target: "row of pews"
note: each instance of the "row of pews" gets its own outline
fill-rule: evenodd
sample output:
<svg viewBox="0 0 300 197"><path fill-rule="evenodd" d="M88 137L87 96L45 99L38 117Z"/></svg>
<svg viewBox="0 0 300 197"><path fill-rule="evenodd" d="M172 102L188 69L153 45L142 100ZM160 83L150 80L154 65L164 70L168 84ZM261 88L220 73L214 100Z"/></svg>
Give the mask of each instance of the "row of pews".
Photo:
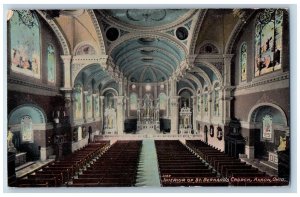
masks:
<svg viewBox="0 0 300 197"><path fill-rule="evenodd" d="M196 156L189 151L180 141L176 140L168 140L170 141L162 140L156 140L155 143L157 154L159 169L161 180L161 185L164 186L219 186L228 185L228 182L222 180L218 178L216 172L213 172L209 167Z"/></svg>
<svg viewBox="0 0 300 197"><path fill-rule="evenodd" d="M68 184L69 187L129 187L135 185L136 176L137 172L139 157L142 145L142 141L117 141L104 153L97 159L92 163L81 173L77 177L73 178L72 183Z"/></svg>
<svg viewBox="0 0 300 197"><path fill-rule="evenodd" d="M230 185L241 186L271 186L284 185L288 184L288 182L277 178L268 176L265 172L262 172L250 165L245 162L242 162L239 158L231 157L217 149L209 145L202 141L198 140L187 140L185 144L189 147L203 159L208 163L218 172L224 177L228 178Z"/></svg>
<svg viewBox="0 0 300 197"><path fill-rule="evenodd" d="M21 179L17 180L16 187L57 187L65 185L75 174L77 172L86 165L96 156L100 154L106 150L109 146L109 141L102 142L94 143L89 144L85 147L76 151L72 154L68 156L61 160L51 162L41 168L34 171Z"/></svg>

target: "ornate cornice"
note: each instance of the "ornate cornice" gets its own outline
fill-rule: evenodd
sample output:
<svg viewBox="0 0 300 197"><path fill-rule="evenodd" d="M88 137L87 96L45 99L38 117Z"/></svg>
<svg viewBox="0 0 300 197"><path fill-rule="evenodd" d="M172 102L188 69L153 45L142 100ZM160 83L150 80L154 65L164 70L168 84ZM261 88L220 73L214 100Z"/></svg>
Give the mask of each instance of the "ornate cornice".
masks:
<svg viewBox="0 0 300 197"><path fill-rule="evenodd" d="M180 18L177 20L169 24L156 27L148 27L136 26L131 24L125 23L112 17L107 17L104 12L98 11L100 17L97 18L100 20L102 20L108 24L109 24L118 28L129 31L134 31L138 29L139 31L146 32L151 32L164 31L172 29L181 24L188 22L193 15L196 14L197 10L198 9L192 9L189 11Z"/></svg>
<svg viewBox="0 0 300 197"><path fill-rule="evenodd" d="M250 9L250 11L244 13L243 20L241 19L240 18L238 22L235 26L229 37L228 42L226 44L225 49L225 53L227 54L231 54L233 49L233 46L235 42L239 35L239 34L245 25L247 24L246 21L248 21L250 17L254 14L256 10L254 9Z"/></svg>
<svg viewBox="0 0 300 197"><path fill-rule="evenodd" d="M56 35L61 45L63 50L63 54L66 55L70 55L70 49L69 44L62 32L61 30L54 20L47 19L43 12L39 11L41 10L36 10L49 25L52 29Z"/></svg>
<svg viewBox="0 0 300 197"><path fill-rule="evenodd" d="M100 50L101 54L106 54L106 52L105 43L103 38L101 29L96 16L93 10L89 9L87 9L87 11L91 18L97 34L99 43Z"/></svg>
<svg viewBox="0 0 300 197"><path fill-rule="evenodd" d="M190 54L194 54L195 52L195 48L197 43L198 35L199 33L204 19L207 11L207 9L203 9L205 10L201 10L199 14L198 12L198 16L199 16L197 21L196 22L196 26L194 28L193 35L192 33L192 38L190 43L189 52Z"/></svg>
<svg viewBox="0 0 300 197"><path fill-rule="evenodd" d="M41 85L41 83L37 83L26 81L16 78L9 76L8 77L8 86L11 85L16 85L27 86L27 87L39 89L58 93L60 89L57 87L52 87L45 85ZM9 87L8 89L10 89Z"/></svg>
<svg viewBox="0 0 300 197"><path fill-rule="evenodd" d="M284 80L288 80L290 76L288 72L286 72L282 74L275 77L263 79L259 81L249 83L237 86L236 89L236 91L244 90L247 89L252 88L254 87L263 85L275 82L283 81Z"/></svg>

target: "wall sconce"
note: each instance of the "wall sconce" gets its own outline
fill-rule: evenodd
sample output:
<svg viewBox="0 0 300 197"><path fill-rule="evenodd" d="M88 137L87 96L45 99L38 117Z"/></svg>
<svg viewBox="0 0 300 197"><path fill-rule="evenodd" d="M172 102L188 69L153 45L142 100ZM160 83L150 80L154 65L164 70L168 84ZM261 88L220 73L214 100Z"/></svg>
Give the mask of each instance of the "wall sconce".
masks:
<svg viewBox="0 0 300 197"><path fill-rule="evenodd" d="M219 128L218 126L217 131L217 138L220 142L222 140L223 136L223 132L220 126Z"/></svg>

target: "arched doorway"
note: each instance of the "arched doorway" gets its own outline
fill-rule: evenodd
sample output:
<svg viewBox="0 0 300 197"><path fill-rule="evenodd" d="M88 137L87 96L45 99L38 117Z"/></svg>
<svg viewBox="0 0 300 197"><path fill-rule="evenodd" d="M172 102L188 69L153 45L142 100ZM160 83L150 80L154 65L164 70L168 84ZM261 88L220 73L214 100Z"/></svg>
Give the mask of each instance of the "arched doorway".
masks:
<svg viewBox="0 0 300 197"><path fill-rule="evenodd" d="M253 147L254 151L253 155L255 160L256 159L261 162L266 163L272 165L276 170L279 162L278 154L280 151L284 151L288 148L289 140L289 128L286 116L284 112L281 108L276 105L269 103L263 103L253 107L250 111L248 118L250 125L250 134L249 145Z"/></svg>
<svg viewBox="0 0 300 197"><path fill-rule="evenodd" d="M11 111L8 117L8 127L10 127L13 134L13 138L12 141L18 153L19 152L26 152L27 160L36 160L40 159L43 143L40 141L46 140L46 133L40 133L43 124L44 125L47 123L46 116L43 110L39 107L35 105L31 104L24 104L26 105L21 105L17 107ZM35 132L39 132L38 138L36 137Z"/></svg>

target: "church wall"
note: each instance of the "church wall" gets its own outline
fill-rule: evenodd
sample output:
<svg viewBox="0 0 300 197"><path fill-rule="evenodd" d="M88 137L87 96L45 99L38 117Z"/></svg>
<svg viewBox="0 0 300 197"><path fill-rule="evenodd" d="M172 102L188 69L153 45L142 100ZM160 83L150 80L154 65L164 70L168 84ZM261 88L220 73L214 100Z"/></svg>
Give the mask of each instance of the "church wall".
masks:
<svg viewBox="0 0 300 197"><path fill-rule="evenodd" d="M10 25L8 22L8 29L7 33L8 37L7 54L8 61L7 68L8 83L7 102L7 108L8 114L17 107L23 104L31 104L36 105L44 111L47 118L47 123L53 123L53 112L59 110L63 109L64 103L64 99L61 95L59 89L63 84L62 62L60 56L62 53L62 49L55 34L46 22L42 18L37 15L39 20L40 34L40 63L41 61L40 70L40 78L30 77L21 73L17 73L11 70L11 63L10 30L9 32ZM34 142L32 143L27 143L19 144L18 151L27 152L27 160L35 160L40 158L41 154L41 149L46 149L48 150L53 149L53 141L52 136L55 129L51 129L33 130ZM48 49L49 44L53 46L55 51L54 55L55 57L55 71L54 73L55 79L54 83L48 81L48 67L47 63ZM14 131L15 139L20 138L20 131ZM49 151L43 156L48 157L53 151Z"/></svg>
<svg viewBox="0 0 300 197"><path fill-rule="evenodd" d="M255 58L255 24L257 16L256 12L247 23L244 27L237 39L234 49L233 53L235 53L233 70L234 76L232 80L233 85L245 85L253 81L258 81L277 76L284 72L289 71L289 36L288 15L286 14L284 15L283 28L282 53L282 69L267 74L263 74L257 77L254 76ZM246 43L247 47L247 77L246 81L241 82L240 60L240 51L242 43Z"/></svg>
<svg viewBox="0 0 300 197"><path fill-rule="evenodd" d="M226 41L230 35L231 32L234 27L235 24L238 19L238 17L234 17L230 12L226 13L227 12L220 9L209 9L206 14L208 17L205 18L201 27L202 31L200 31L198 36L196 48L199 48L204 41L212 41L217 44L221 51L219 52L221 53L225 46Z"/></svg>
<svg viewBox="0 0 300 197"><path fill-rule="evenodd" d="M40 79L39 79L32 77L27 76L20 73L16 73L12 71L10 67L11 63L11 52L10 43L9 22L8 25L8 33L7 31L8 39L8 44L7 48L8 54L7 52L8 63L7 68L8 66L8 83L10 83L10 76L19 81L21 81L20 84L23 81L31 84L35 84L44 87L44 89L46 89L57 92L57 94L59 93L59 89L58 88L62 86L63 80L63 73L62 66L63 64L60 55L64 53L62 53L62 49L53 31L45 21L39 17L40 27L40 34L41 42L40 51L41 55L40 56L41 66ZM55 83L48 82L47 77L47 49L49 44L53 45L55 49L56 70L55 75Z"/></svg>
<svg viewBox="0 0 300 197"><path fill-rule="evenodd" d="M92 129L91 137L91 141L93 140L95 135L99 135L102 134L103 130L102 122L100 121L96 121L94 122L84 123L76 125L73 125L70 130L72 131L76 130L79 127L84 128L85 126L86 130L86 134L85 138L80 139L82 140L76 141L72 140L74 134L74 132L73 132L72 137L70 140L71 141L72 139L71 151L70 149L70 151L74 152L74 151L83 147L87 145L88 144L89 134L89 127L93 128Z"/></svg>
<svg viewBox="0 0 300 197"><path fill-rule="evenodd" d="M243 121L247 122L248 120L248 116L250 111L256 104L263 103L271 103L276 105L283 109L288 120L290 119L290 89L288 88L281 88L283 89L278 89L267 91L260 92L249 94L237 96L235 96L234 101L234 106L233 113L234 111L234 116Z"/></svg>
<svg viewBox="0 0 300 197"><path fill-rule="evenodd" d="M283 110L289 123L290 115L290 99L289 76L289 38L288 15L287 13L284 14L282 36L283 34L282 43L282 50L281 69L271 72L255 76L255 27L256 19L258 15L258 11L255 12L240 33L236 42L233 48L235 49L233 53L235 54L233 61L232 74L233 72L232 83L236 88L233 93L234 98L232 102L231 115L241 121L241 133L245 140L245 153L250 158L265 155L267 155L267 151L273 150L274 146L274 142L268 143L270 142L261 141L260 136L260 129L256 128L249 128L251 127L248 119L250 111L255 106L261 103L269 103L277 106ZM247 47L247 72L245 81L241 80L240 52L242 43L246 43ZM276 133L274 130L274 138L278 137Z"/></svg>

